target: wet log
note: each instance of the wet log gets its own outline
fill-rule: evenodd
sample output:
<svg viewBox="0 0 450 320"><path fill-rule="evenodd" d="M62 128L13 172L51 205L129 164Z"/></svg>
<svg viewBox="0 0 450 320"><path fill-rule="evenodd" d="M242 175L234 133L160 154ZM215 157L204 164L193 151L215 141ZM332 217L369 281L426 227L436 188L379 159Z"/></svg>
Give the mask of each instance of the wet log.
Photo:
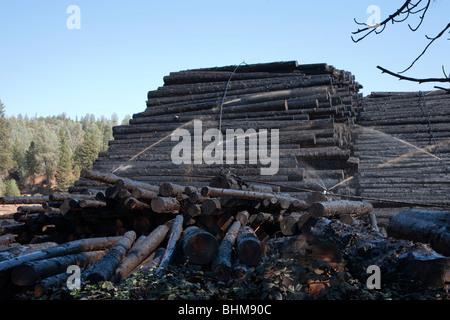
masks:
<svg viewBox="0 0 450 320"><path fill-rule="evenodd" d="M41 205L42 206L21 206L17 207L17 211L19 212L28 213L44 213L48 210Z"/></svg>
<svg viewBox="0 0 450 320"><path fill-rule="evenodd" d="M0 272L7 270L26 262L48 259L53 257L90 251L106 250L112 246L122 237L119 236L115 237L111 237L91 238L72 241L59 245L47 248L8 260L0 262Z"/></svg>
<svg viewBox="0 0 450 320"><path fill-rule="evenodd" d="M103 173L98 171L92 170L83 169L80 174L80 178L83 178L87 179L97 181L127 189L132 190L135 188L141 188L155 192L159 192L159 187L145 183L140 182L132 180L133 179L122 178L114 174L110 173Z"/></svg>
<svg viewBox="0 0 450 320"><path fill-rule="evenodd" d="M236 243L237 236L242 225L239 221L235 221L228 230L220 244L217 257L213 260L212 267L218 279L222 281L226 281L230 277L232 269L232 252L235 241Z"/></svg>
<svg viewBox="0 0 450 320"><path fill-rule="evenodd" d="M170 197L158 197L151 200L151 208L154 212L161 213L175 213L179 211L180 207L181 207L179 202L176 198Z"/></svg>
<svg viewBox="0 0 450 320"><path fill-rule="evenodd" d="M282 206L284 207L292 205L300 210L307 208L306 202L294 198L287 195L277 194L276 193L260 192L241 190L227 189L208 187L204 187L201 189L201 193L203 196L216 197L233 197L242 199L257 200L262 200L266 199L270 200L275 199L279 202L283 204Z"/></svg>
<svg viewBox="0 0 450 320"><path fill-rule="evenodd" d="M0 204L41 204L49 201L49 196L21 196L17 197L0 197Z"/></svg>
<svg viewBox="0 0 450 320"><path fill-rule="evenodd" d="M223 213L222 208L222 206L220 200L216 198L211 198L209 199L205 199L201 204L201 214L204 215L219 215Z"/></svg>
<svg viewBox="0 0 450 320"><path fill-rule="evenodd" d="M118 282L125 278L146 258L154 251L155 251L164 239L169 229L166 225L160 225L141 241L135 245L127 252L125 256L118 266L112 279L113 282Z"/></svg>
<svg viewBox="0 0 450 320"><path fill-rule="evenodd" d="M201 265L209 263L215 259L218 253L218 249L219 245L217 239L210 233L196 226L192 226L185 229L182 242L183 244L183 250L185 257L190 264L197 264Z"/></svg>
<svg viewBox="0 0 450 320"><path fill-rule="evenodd" d="M372 204L366 201L337 200L332 201L318 202L313 204L308 208L308 212L315 217L331 217L338 216L341 214L350 214L358 216L368 214L372 212L373 208Z"/></svg>
<svg viewBox="0 0 450 320"><path fill-rule="evenodd" d="M153 252L137 267L133 271L133 273L138 272L145 272L149 271L158 267L166 250L165 249L164 247L160 247Z"/></svg>
<svg viewBox="0 0 450 320"><path fill-rule="evenodd" d="M228 81L231 75L233 70L229 71L197 71L188 71L171 72L170 75L164 77L164 83L166 86L170 86L179 84L183 84L213 82L219 82ZM255 72L249 72L247 73L235 73L232 78L233 81L239 80L262 79L266 78L285 77L289 77L293 75L289 73Z"/></svg>
<svg viewBox="0 0 450 320"><path fill-rule="evenodd" d="M49 201L52 202L61 202L65 200L67 198L77 199L90 200L98 200L95 194L62 194L54 193L49 195Z"/></svg>
<svg viewBox="0 0 450 320"><path fill-rule="evenodd" d="M236 222L237 221L239 221L243 227L244 226L247 225L248 221L249 223L249 218L250 216L248 211L244 210L240 211L235 215Z"/></svg>
<svg viewBox="0 0 450 320"><path fill-rule="evenodd" d="M157 197L157 194L154 192L149 190L138 188L134 188L131 193L133 197L134 197L139 200L151 200Z"/></svg>
<svg viewBox="0 0 450 320"><path fill-rule="evenodd" d="M150 209L151 207L151 206L144 202L140 201L133 197L129 197L124 203L125 207L131 210L143 210Z"/></svg>
<svg viewBox="0 0 450 320"><path fill-rule="evenodd" d="M284 236L290 236L298 233L299 231L298 226L298 222L301 216L305 214L305 213L296 212L292 212L290 215L283 217L281 221L280 222L280 229Z"/></svg>
<svg viewBox="0 0 450 320"><path fill-rule="evenodd" d="M263 248L261 243L252 228L247 226L243 226L240 230L237 237L237 251L240 261L245 264L249 266L256 266L261 260L263 256Z"/></svg>
<svg viewBox="0 0 450 320"><path fill-rule="evenodd" d="M365 284L369 276L367 272L369 266L374 265L380 267L382 285L396 284L398 285L411 284L411 281L415 281L414 286L422 285L444 288L450 273L450 258L442 255L431 249L429 245L421 243L414 243L410 240L392 239L357 224L351 225L344 224L338 220L329 220L325 218L319 218L312 232L314 236L324 237L335 244L347 262L346 266L350 273Z"/></svg>
<svg viewBox="0 0 450 320"><path fill-rule="evenodd" d="M174 255L177 245L178 241L180 238L183 231L183 215L177 215L171 227L171 231L165 251L160 263L159 268L156 272L156 274L161 275L165 272L165 268L169 266L174 257Z"/></svg>
<svg viewBox="0 0 450 320"><path fill-rule="evenodd" d="M39 298L46 294L48 294L63 287L67 286L67 281L70 275L71 274L65 273L67 272L63 272L43 279L37 282L34 286L34 296L35 298Z"/></svg>
<svg viewBox="0 0 450 320"><path fill-rule="evenodd" d="M305 201L306 201L307 206L309 207L313 204L318 202L322 202L329 201L330 199L330 197L325 195L323 192L314 192L309 195L308 196Z"/></svg>
<svg viewBox="0 0 450 320"><path fill-rule="evenodd" d="M450 224L450 211L443 211L419 209L410 209L399 212L391 218L387 228L388 235L400 239L405 239L417 242L429 243L434 250L446 256L450 256L450 231L447 229Z"/></svg>
<svg viewBox="0 0 450 320"><path fill-rule="evenodd" d="M15 242L15 236L12 234L7 234L5 235L1 235L0 238L0 245L7 245Z"/></svg>
<svg viewBox="0 0 450 320"><path fill-rule="evenodd" d="M192 203L194 204L189 204L186 210L186 212L189 216L193 217L198 216L202 214L202 209L200 204L198 204Z"/></svg>
<svg viewBox="0 0 450 320"><path fill-rule="evenodd" d="M185 188L184 186L179 185L172 183L168 182L166 183L162 183L159 188L159 194L164 197L175 197L179 194L183 193Z"/></svg>
<svg viewBox="0 0 450 320"><path fill-rule="evenodd" d="M105 255L105 251L91 251L89 252L84 252L76 254L61 256L43 260L28 262L24 263L13 268L11 274L12 283L19 286L31 286L41 279L65 272L70 265L75 265L82 267L89 265L96 262Z"/></svg>
<svg viewBox="0 0 450 320"><path fill-rule="evenodd" d="M129 231L122 235L115 245L108 251L104 257L103 257L97 262L88 267L82 274L82 282L87 281L91 283L96 283L102 281L109 281L114 275L117 268L128 252L132 246L136 238L136 233L133 231Z"/></svg>

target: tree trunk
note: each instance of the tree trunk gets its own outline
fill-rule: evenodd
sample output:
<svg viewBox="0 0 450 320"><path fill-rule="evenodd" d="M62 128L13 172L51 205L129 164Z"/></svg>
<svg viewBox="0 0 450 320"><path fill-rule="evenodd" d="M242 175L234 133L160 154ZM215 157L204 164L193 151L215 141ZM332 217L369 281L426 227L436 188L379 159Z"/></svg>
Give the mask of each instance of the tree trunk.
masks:
<svg viewBox="0 0 450 320"><path fill-rule="evenodd" d="M408 240L398 240L384 237L379 234L356 225L348 225L336 220L331 221L325 218L319 218L313 229L313 236L324 237L336 245L342 253L347 267L351 274L365 283L369 276L367 272L369 266L374 265L380 267L382 284L401 284L413 280L417 283L421 283L427 286L444 287L450 276L450 258L438 254L427 245L419 243L413 243Z"/></svg>
<svg viewBox="0 0 450 320"><path fill-rule="evenodd" d="M49 197L47 196L20 196L18 197L0 197L0 204L41 204L49 201Z"/></svg>
<svg viewBox="0 0 450 320"><path fill-rule="evenodd" d="M170 235L166 249L164 254L159 265L160 269L155 272L159 275L161 275L165 272L164 269L171 263L178 241L180 238L183 231L183 215L177 215L172 226Z"/></svg>
<svg viewBox="0 0 450 320"><path fill-rule="evenodd" d="M61 256L37 261L27 262L12 268L11 277L13 284L20 286L30 286L41 279L49 277L66 271L69 265L75 265L82 267L95 263L105 255L105 251L92 251L88 252L84 252L76 254Z"/></svg>
<svg viewBox="0 0 450 320"><path fill-rule="evenodd" d="M228 230L219 247L217 256L212 263L212 267L218 279L222 281L227 281L231 274L232 268L232 250L238 234L241 227L241 223L239 221L235 221Z"/></svg>
<svg viewBox="0 0 450 320"><path fill-rule="evenodd" d="M174 198L170 197L158 197L151 200L151 209L156 212L159 213L177 213L180 208L180 204L178 200Z"/></svg>
<svg viewBox="0 0 450 320"><path fill-rule="evenodd" d="M263 254L263 248L261 243L258 239L253 230L253 229L247 226L241 228L237 237L237 251L241 262L249 266L255 266L261 261Z"/></svg>
<svg viewBox="0 0 450 320"><path fill-rule="evenodd" d="M125 256L118 267L112 280L114 282L118 282L125 278L146 258L154 251L155 251L164 239L169 229L166 225L160 225L154 230L142 241L132 248Z"/></svg>
<svg viewBox="0 0 450 320"><path fill-rule="evenodd" d="M0 262L0 272L10 269L23 263L28 262L47 259L59 256L78 253L82 252L102 250L108 249L116 243L122 237L119 236L115 237L92 238L77 240L69 242L34 252L8 260Z"/></svg>
<svg viewBox="0 0 450 320"><path fill-rule="evenodd" d="M185 187L172 183L166 182L168 183L162 183L159 188L159 194L164 197L175 197L179 194L184 192Z"/></svg>
<svg viewBox="0 0 450 320"><path fill-rule="evenodd" d="M208 232L195 226L192 226L185 229L183 237L183 251L188 263L193 264L199 264L201 265L210 263L217 255L219 246L218 242L214 236Z"/></svg>
<svg viewBox="0 0 450 320"><path fill-rule="evenodd" d="M136 233L133 231L127 231L120 239L107 253L102 259L89 267L85 270L81 278L92 283L96 283L102 281L109 281L113 276L116 270L120 263L132 246L136 238Z"/></svg>
<svg viewBox="0 0 450 320"><path fill-rule="evenodd" d="M429 243L433 249L442 254L450 257L450 233L447 228L450 224L450 211L442 211L418 209L410 209L399 212L391 218L387 228L388 235L400 239L405 239L417 242Z"/></svg>
<svg viewBox="0 0 450 320"><path fill-rule="evenodd" d="M366 201L335 200L334 201L318 202L313 204L308 208L308 212L315 217L331 217L338 216L341 214L351 214L359 216L367 214L372 212L373 208L372 204Z"/></svg>
<svg viewBox="0 0 450 320"><path fill-rule="evenodd" d="M138 188L134 188L132 191L132 196L139 200L151 200L157 197L157 194L154 192L149 190Z"/></svg>

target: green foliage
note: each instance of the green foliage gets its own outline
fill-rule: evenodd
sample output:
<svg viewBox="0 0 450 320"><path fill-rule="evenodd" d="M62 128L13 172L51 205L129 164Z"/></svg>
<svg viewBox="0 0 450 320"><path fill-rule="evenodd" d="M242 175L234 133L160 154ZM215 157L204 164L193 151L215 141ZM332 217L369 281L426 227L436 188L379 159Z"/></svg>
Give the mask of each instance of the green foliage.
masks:
<svg viewBox="0 0 450 320"><path fill-rule="evenodd" d="M35 184L35 175L36 175L38 171L39 165L37 158L37 150L36 145L34 141L31 141L30 145L25 155L25 161L27 172L27 174L32 177L31 178L32 184Z"/></svg>
<svg viewBox="0 0 450 320"><path fill-rule="evenodd" d="M75 150L73 159L75 164L81 168L90 169L92 166L94 161L97 157L98 153L100 150L100 144L97 137L94 132L99 130L94 127L91 130L87 130L84 137L83 142L77 146L76 150Z"/></svg>
<svg viewBox="0 0 450 320"><path fill-rule="evenodd" d="M12 179L8 180L3 181L5 182L0 183L0 191L1 196L8 197L16 197L21 196L21 194L17 184L16 180Z"/></svg>
<svg viewBox="0 0 450 320"><path fill-rule="evenodd" d="M35 178L40 175L45 175L47 187L51 187L55 177L57 186L61 190L66 190L77 177L81 169L91 167L99 152L107 150L109 141L113 139L112 127L120 123L118 117L115 113L109 118L102 116L98 119L92 114L87 114L78 121L68 118L65 113L51 117L30 117L20 114L15 117L6 117L4 106L0 100L0 174L5 176L9 173L19 178L20 185L29 185L27 181L31 177L31 186L35 185ZM61 138L61 131L65 134L65 142ZM127 121L132 117L128 116L122 121Z"/></svg>
<svg viewBox="0 0 450 320"><path fill-rule="evenodd" d="M8 170L12 163L11 145L10 136L10 129L8 120L5 115L5 108L2 102L0 100L0 173L5 172Z"/></svg>
<svg viewBox="0 0 450 320"><path fill-rule="evenodd" d="M62 191L66 191L71 184L72 159L72 152L70 148L67 136L62 128L61 128L59 132L59 146L60 144L59 152L59 156L56 175L56 180L58 189Z"/></svg>

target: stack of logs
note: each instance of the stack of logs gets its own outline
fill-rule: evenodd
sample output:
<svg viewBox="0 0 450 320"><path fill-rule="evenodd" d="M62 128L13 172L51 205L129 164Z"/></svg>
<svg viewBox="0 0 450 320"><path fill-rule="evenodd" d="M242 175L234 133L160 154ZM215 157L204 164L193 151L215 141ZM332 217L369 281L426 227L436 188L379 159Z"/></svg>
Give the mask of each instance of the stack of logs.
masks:
<svg viewBox="0 0 450 320"><path fill-rule="evenodd" d="M350 127L359 107L360 95L358 91L361 87L350 73L324 63L305 65L299 65L296 60L248 65L220 67L173 72L164 78L164 86L149 92L146 110L133 116L128 125L121 125L113 128L114 140L110 141L108 151L100 153L93 166L94 170L113 173L131 179L157 185L163 182L169 182L198 187L205 185L221 169L228 170L245 180L274 184L274 191L298 192L297 196L304 199L308 194L302 190L322 191L339 184L333 191L351 192L351 185L341 182L358 170L357 160L350 157L349 143L351 138ZM271 130L279 129L280 164L277 174L262 176L259 168L268 166L261 163L250 163L248 148L244 156L245 164L225 161L226 150L222 164L190 163L174 164L171 157L172 150L180 141L171 141L171 134L178 128L189 131L194 140L194 120L202 121L202 133L211 128L220 128L225 138L228 129L254 130L258 132L263 129L268 130L269 145ZM81 177L70 191L75 194L86 188L104 188L102 184ZM202 151L211 141L202 141Z"/></svg>
<svg viewBox="0 0 450 320"><path fill-rule="evenodd" d="M422 204L429 209L436 205L436 209L449 206L450 182L450 139L450 95L442 90L425 92L375 92L363 99L353 132L352 155L360 160L360 170L357 176L357 195L370 198L387 199L388 201L372 201L381 224L387 224L393 213L399 212L412 206L418 207Z"/></svg>
<svg viewBox="0 0 450 320"><path fill-rule="evenodd" d="M0 198L2 204L18 203L22 204L13 216L18 224L2 225L3 245L0 266L2 292L6 294L21 288L34 287L37 296L64 284L69 275L65 273L68 266L76 264L83 269L83 279L95 282L107 280L117 282L127 277L137 268L159 267L157 272L162 273L167 265L176 261L210 266L220 280L224 281L242 274L248 268L259 264L264 254L266 241L271 238L293 236L309 230L320 217L337 218L348 223L359 217L371 215L372 207L368 202L344 201L330 201L322 193L312 193L305 202L285 193L275 193L255 184L241 184L231 176L219 176L212 179L210 185L199 189L195 187L185 187L172 183L163 183L157 186L91 170L83 170L83 176L109 185L106 189L95 194L55 194L47 196ZM29 250L32 245L41 245L41 250L28 254L15 256L12 252L20 248Z"/></svg>
<svg viewBox="0 0 450 320"><path fill-rule="evenodd" d="M2 204L21 203L20 212L13 215L18 224L2 227L0 265L0 283L2 299L33 288L36 298L65 285L76 264L81 270L81 281L95 283L102 281L120 282L139 270L151 270L162 276L169 265L179 263L201 265L215 273L218 281L243 278L250 268L258 265L263 258L269 242L276 239L285 239L297 250L332 252L333 256L345 257L356 273L362 273L358 255L363 254L369 256L365 262L386 264L391 275L398 264L416 278L418 272L424 268L431 268L426 276L420 274L420 279L426 279L430 285L441 286L450 269L450 260L425 246L418 246L404 241L397 243L378 234L371 203L364 201L333 200L318 192L311 193L306 200L300 200L286 193L274 193L254 184L242 184L231 175L214 177L208 186L199 189L193 186L185 187L172 183L163 183L157 186L91 170L83 170L83 176L109 185L106 189L95 194L55 194L47 196L0 198ZM434 219L427 219L427 226L415 222L422 215L416 212L399 217L402 222L392 225L392 230L404 234L407 227L419 229L428 236ZM440 229L442 218L449 223L449 212L436 213L434 238L427 238L437 250L448 248L450 236Z"/></svg>

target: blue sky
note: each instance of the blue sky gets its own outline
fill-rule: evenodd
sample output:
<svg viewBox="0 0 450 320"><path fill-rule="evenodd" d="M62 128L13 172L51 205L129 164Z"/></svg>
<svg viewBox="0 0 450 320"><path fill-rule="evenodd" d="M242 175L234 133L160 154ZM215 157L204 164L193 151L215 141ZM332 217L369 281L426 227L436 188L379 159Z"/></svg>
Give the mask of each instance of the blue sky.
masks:
<svg viewBox="0 0 450 320"><path fill-rule="evenodd" d="M0 0L0 98L5 105L7 115L27 114L31 116L57 115L64 112L71 118L80 117L88 113L109 117L114 113L118 113L120 121L125 115L143 112L148 91L163 85L163 77L173 71L204 67L276 61L296 60L300 63L326 63L351 72L364 87L361 91L366 95L373 91L399 91L430 90L435 84L417 84L399 80L378 71L377 64L396 72L406 68L422 50L427 43L425 35L434 36L449 22L450 1L442 0L434 1L421 28L413 34L405 23L389 25L382 34L370 36L359 43L354 44L349 36L358 28L353 19L365 22L370 15L366 9L371 5L379 5L382 20L402 4L404 0L304 1L263 0L195 1L173 1L33 0ZM446 63L447 73L450 72L448 57L450 42L446 36L435 43L424 57L405 75L415 77L442 77L442 65ZM70 15L66 11L71 4L80 7L81 29L68 29L66 22ZM418 22L417 16L410 23Z"/></svg>

